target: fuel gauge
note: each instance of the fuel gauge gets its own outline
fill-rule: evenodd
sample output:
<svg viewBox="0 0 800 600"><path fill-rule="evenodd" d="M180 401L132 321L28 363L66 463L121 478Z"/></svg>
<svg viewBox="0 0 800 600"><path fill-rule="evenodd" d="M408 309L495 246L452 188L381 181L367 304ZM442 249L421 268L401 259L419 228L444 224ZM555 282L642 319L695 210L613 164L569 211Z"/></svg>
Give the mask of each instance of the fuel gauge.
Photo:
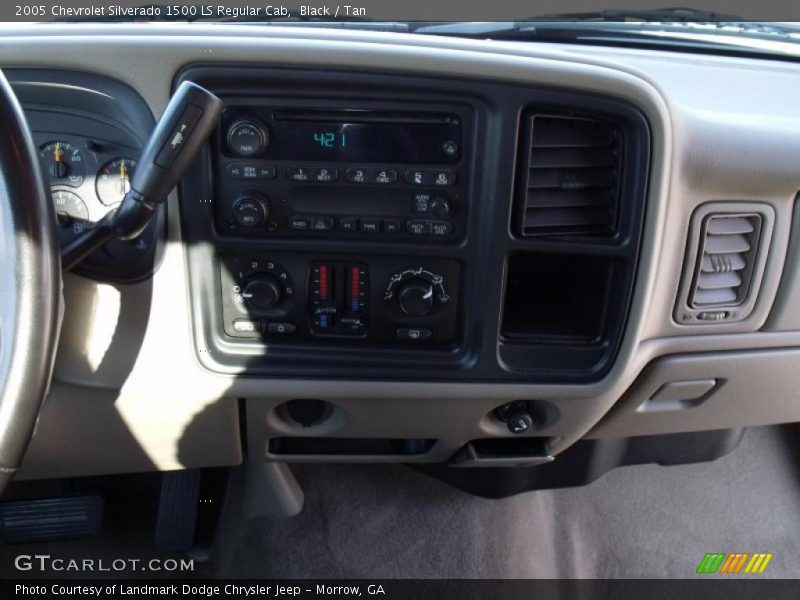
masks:
<svg viewBox="0 0 800 600"><path fill-rule="evenodd" d="M137 164L136 160L125 157L119 157L111 160L104 164L98 172L96 179L96 190L98 197L103 204L109 206L119 204L130 189L131 185L131 180L134 174Z"/></svg>
<svg viewBox="0 0 800 600"><path fill-rule="evenodd" d="M86 173L86 168L83 154L77 147L70 143L62 141L52 141L40 147L39 155L49 175L51 185L68 185L77 187L83 183Z"/></svg>

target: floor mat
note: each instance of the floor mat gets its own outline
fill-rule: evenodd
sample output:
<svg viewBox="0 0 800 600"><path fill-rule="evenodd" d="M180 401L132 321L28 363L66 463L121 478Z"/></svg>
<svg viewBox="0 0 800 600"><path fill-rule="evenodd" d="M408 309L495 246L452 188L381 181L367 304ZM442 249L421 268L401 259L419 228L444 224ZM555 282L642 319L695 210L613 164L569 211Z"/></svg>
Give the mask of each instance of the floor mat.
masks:
<svg viewBox="0 0 800 600"><path fill-rule="evenodd" d="M590 485L578 488L531 492L502 500L488 500L472 496L403 466L297 466L293 468L306 494L305 510L297 518L241 520L235 498L228 510L217 553L218 577L329 578L553 578L692 577L706 552L771 552L775 554L763 577L800 577L800 479L795 428L750 428L736 451L711 463L666 467L651 465L615 469Z"/></svg>

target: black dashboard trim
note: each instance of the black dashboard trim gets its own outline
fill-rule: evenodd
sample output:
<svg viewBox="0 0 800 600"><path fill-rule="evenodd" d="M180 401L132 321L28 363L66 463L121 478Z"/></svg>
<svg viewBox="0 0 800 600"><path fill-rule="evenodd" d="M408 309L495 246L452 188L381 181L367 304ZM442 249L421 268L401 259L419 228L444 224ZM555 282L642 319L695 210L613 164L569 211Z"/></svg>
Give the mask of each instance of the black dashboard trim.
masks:
<svg viewBox="0 0 800 600"><path fill-rule="evenodd" d="M213 230L210 208L197 205L210 194L211 158L207 151L181 185L181 215L186 243L195 333L199 362L212 371L276 377L350 378L374 380L434 380L584 383L601 380L609 371L620 347L632 298L648 180L650 153L649 125L642 112L627 101L575 91L477 81L362 72L223 65L188 65L177 74L176 85L187 78L222 94L265 93L270 86L289 85L295 95L309 94L312 80L319 97L373 102L381 93L416 102L470 104L475 112L474 136L476 177L473 184L468 229L462 242L452 245L397 244L308 239L301 250L359 255L429 256L454 258L470 268L461 279L463 334L451 348L399 350L395 347L354 347L348 344L262 343L235 344L221 334L218 278L207 267L215 262L215 252L233 248L287 251L297 248L296 241L276 239L265 242L241 238L213 250L221 241ZM533 105L568 107L578 110L608 113L634 133L639 154L632 163L631 206L622 235L600 243L577 238L519 239L511 231L520 118ZM612 320L616 334L602 344L598 359L589 367L571 371L566 364L536 368L535 359L555 348L547 344L511 344L499 335L508 256L514 252L543 250L605 256L624 263L625 278L614 304L618 311ZM500 354L504 345L524 352L531 367L505 364Z"/></svg>

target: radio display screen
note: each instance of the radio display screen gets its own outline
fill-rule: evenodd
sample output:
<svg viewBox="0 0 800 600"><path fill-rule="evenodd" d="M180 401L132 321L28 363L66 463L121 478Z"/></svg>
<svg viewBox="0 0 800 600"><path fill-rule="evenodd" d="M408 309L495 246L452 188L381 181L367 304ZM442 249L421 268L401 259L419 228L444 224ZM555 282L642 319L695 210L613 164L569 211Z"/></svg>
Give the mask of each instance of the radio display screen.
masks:
<svg viewBox="0 0 800 600"><path fill-rule="evenodd" d="M313 111L275 110L265 121L270 131L270 142L263 158L282 160L344 162L361 163L442 164L455 165L461 157L461 120L457 115L443 114L391 114L368 111Z"/></svg>

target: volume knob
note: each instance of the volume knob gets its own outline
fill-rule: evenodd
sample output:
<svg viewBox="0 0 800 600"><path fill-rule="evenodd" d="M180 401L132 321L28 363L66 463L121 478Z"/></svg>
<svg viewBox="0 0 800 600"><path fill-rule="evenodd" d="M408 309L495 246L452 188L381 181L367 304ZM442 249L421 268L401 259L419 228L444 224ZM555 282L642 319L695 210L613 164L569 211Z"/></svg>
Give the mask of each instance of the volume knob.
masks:
<svg viewBox="0 0 800 600"><path fill-rule="evenodd" d="M253 117L235 122L228 130L227 135L228 145L231 151L235 154L242 157L250 157L260 155L266 150L270 140L269 131L263 123Z"/></svg>
<svg viewBox="0 0 800 600"><path fill-rule="evenodd" d="M279 304L282 298L282 287L280 281L270 274L257 274L250 278L245 285L242 294L246 304L252 308L259 310L270 310Z"/></svg>
<svg viewBox="0 0 800 600"><path fill-rule="evenodd" d="M434 302L434 292L433 285L429 282L420 278L414 278L403 283L398 291L397 296L398 303L404 314L415 317L425 316L432 309Z"/></svg>

